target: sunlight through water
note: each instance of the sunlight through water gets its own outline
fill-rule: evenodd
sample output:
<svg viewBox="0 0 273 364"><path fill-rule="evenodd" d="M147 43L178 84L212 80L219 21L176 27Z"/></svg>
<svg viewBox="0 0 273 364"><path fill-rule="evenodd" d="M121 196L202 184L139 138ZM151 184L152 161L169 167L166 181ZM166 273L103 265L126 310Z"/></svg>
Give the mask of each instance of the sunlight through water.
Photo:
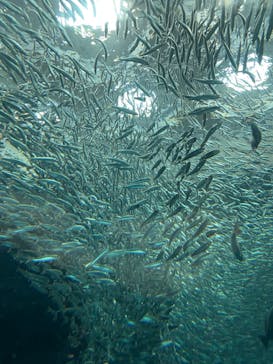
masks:
<svg viewBox="0 0 273 364"><path fill-rule="evenodd" d="M129 109L134 109L139 115L143 113L144 113L148 116L150 115L153 107L153 104L155 95L153 93L149 96L145 95L140 89L136 88L130 88L122 95L118 98L118 106L123 107L125 107Z"/></svg>
<svg viewBox="0 0 273 364"><path fill-rule="evenodd" d="M89 0L87 3L87 8L82 6L79 1L74 1L78 8L80 12L76 12L71 9L70 5L66 0L64 2L66 9L60 4L60 13L70 13L71 16L69 18L65 18L61 15L60 20L63 25L77 26L88 25L93 27L91 28L104 28L107 23L108 30L111 31L115 30L116 24L117 19L120 13L122 7L124 8L127 6L123 0L100 0L94 1Z"/></svg>
<svg viewBox="0 0 273 364"><path fill-rule="evenodd" d="M222 81L229 87L235 90L240 92L244 91L248 91L256 89L266 89L267 87L266 82L269 76L269 70L272 65L272 61L270 57L264 56L261 64L258 63L255 54L250 54L249 59L247 63L247 72L243 72L243 66L241 65L237 73L230 67L224 69L225 77L222 78Z"/></svg>

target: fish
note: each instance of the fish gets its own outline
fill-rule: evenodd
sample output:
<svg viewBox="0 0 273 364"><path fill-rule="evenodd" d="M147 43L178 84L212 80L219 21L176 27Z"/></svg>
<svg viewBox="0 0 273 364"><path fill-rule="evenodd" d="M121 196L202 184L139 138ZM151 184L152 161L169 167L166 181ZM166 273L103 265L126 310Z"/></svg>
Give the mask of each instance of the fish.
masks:
<svg viewBox="0 0 273 364"><path fill-rule="evenodd" d="M142 65L149 66L149 62L142 58L138 57L122 57L121 56L120 61L129 62L138 63Z"/></svg>
<svg viewBox="0 0 273 364"><path fill-rule="evenodd" d="M213 112L218 110L222 107L214 105L216 106L212 106L200 107L193 110L189 113L187 114L190 115L198 115L208 112Z"/></svg>
<svg viewBox="0 0 273 364"><path fill-rule="evenodd" d="M210 241L205 243L204 243L201 245L195 250L191 253L191 257L194 257L204 252L210 247L211 243Z"/></svg>
<svg viewBox="0 0 273 364"><path fill-rule="evenodd" d="M268 25L266 33L266 40L269 41L271 37L273 29L273 4L272 4L269 16Z"/></svg>
<svg viewBox="0 0 273 364"><path fill-rule="evenodd" d="M205 154L200 158L204 160L205 160L214 156L220 153L220 150L213 150Z"/></svg>
<svg viewBox="0 0 273 364"><path fill-rule="evenodd" d="M199 147L201 148L198 148L195 150L187 154L183 157L182 161L184 161L191 158L196 156L203 152L204 148L203 150L203 147Z"/></svg>
<svg viewBox="0 0 273 364"><path fill-rule="evenodd" d="M233 228L233 231L231 237L231 248L234 255L236 259L240 260L238 261L243 261L244 259L241 249L237 241L237 237L240 233L241 232L239 227L239 223L237 222L236 222Z"/></svg>
<svg viewBox="0 0 273 364"><path fill-rule="evenodd" d="M202 142L200 147L204 147L207 142L212 135L220 128L221 124L216 124L210 128L207 133L203 141Z"/></svg>
<svg viewBox="0 0 273 364"><path fill-rule="evenodd" d="M191 164L192 163L188 162L182 166L177 173L176 172L175 178L178 178L180 175L182 179L185 175L187 175L188 172L190 168ZM197 153L196 150L195 153Z"/></svg>
<svg viewBox="0 0 273 364"><path fill-rule="evenodd" d="M158 171L154 178L154 180L158 179L163 173L166 169L166 166L165 165L161 167Z"/></svg>
<svg viewBox="0 0 273 364"><path fill-rule="evenodd" d="M268 347L269 341L273 340L273 308L271 308L266 315L265 320L265 334L259 336L260 339L266 350Z"/></svg>
<svg viewBox="0 0 273 364"><path fill-rule="evenodd" d="M194 168L188 173L188 177L189 176L196 173L200 171L200 170L204 165L206 161L207 160L203 158L203 159L201 158Z"/></svg>
<svg viewBox="0 0 273 364"><path fill-rule="evenodd" d="M185 206L181 205L179 206L171 212L169 213L167 217L169 218L174 216L180 213L184 208L184 207Z"/></svg>
<svg viewBox="0 0 273 364"><path fill-rule="evenodd" d="M180 196L180 194L178 193L174 194L166 203L166 205L170 207L171 208L179 198Z"/></svg>
<svg viewBox="0 0 273 364"><path fill-rule="evenodd" d="M209 222L208 219L205 219L200 225L193 235L191 236L191 240L192 240L199 236L205 229Z"/></svg>
<svg viewBox="0 0 273 364"><path fill-rule="evenodd" d="M153 170L157 168L159 166L162 161L162 159L160 159L152 166L151 170Z"/></svg>
<svg viewBox="0 0 273 364"><path fill-rule="evenodd" d="M141 223L141 227L144 227L145 225L150 223L151 222L159 215L160 211L157 209L156 209Z"/></svg>
<svg viewBox="0 0 273 364"><path fill-rule="evenodd" d="M208 189L213 179L213 175L211 175L207 177L198 183L196 187L197 187L198 190L201 189L209 190Z"/></svg>
<svg viewBox="0 0 273 364"><path fill-rule="evenodd" d="M117 106L112 106L114 107L112 108L118 112L120 112L131 115L138 115L138 113L134 110L129 109L125 107Z"/></svg>
<svg viewBox="0 0 273 364"><path fill-rule="evenodd" d="M143 200L139 200L132 204L128 206L126 211L129 212L139 208L140 207L146 204L149 201L146 199L141 199Z"/></svg>
<svg viewBox="0 0 273 364"><path fill-rule="evenodd" d="M169 125L168 124L164 126L159 129L152 134L152 137L154 137L160 134L169 128Z"/></svg>
<svg viewBox="0 0 273 364"><path fill-rule="evenodd" d="M262 139L262 135L260 130L257 125L253 122L249 125L251 126L252 136L251 146L253 151L255 151L258 147Z"/></svg>
<svg viewBox="0 0 273 364"><path fill-rule="evenodd" d="M169 256L166 260L167 261L169 261L177 257L181 251L183 247L183 244L179 244L175 249Z"/></svg>
<svg viewBox="0 0 273 364"><path fill-rule="evenodd" d="M271 247L263 242L270 231L271 171L268 159L269 114L272 102L269 77L255 97L252 92L259 84L259 76L251 68L252 61L263 64L272 34L272 5L270 1L258 0L254 5L239 1L197 0L193 2L175 0L143 1L113 2L114 10L116 30L108 18L99 26L99 16L91 25L78 25L88 12L96 14L95 0L25 1L23 7L16 1L0 0L0 215L1 219L0 258L5 271L11 257L26 279L25 283L45 295L56 322L62 317L73 326L67 337L67 347L73 349L68 359L76 355L79 362L87 358L95 363L113 362L212 363L215 359L215 352L225 352L231 363L237 361L238 346L247 338L224 327L221 318L233 312L234 317L255 316L257 301L271 297L270 276L265 270L262 292L251 275L270 263ZM262 135L263 155L245 153L240 144L243 136L242 120L251 112ZM238 93L229 86L235 72L251 82L252 91ZM261 359L241 345L240 349L241 361L257 363ZM246 255L250 263L255 262L255 271L245 275L244 263L238 270L238 261ZM244 246L240 247L239 229L233 226L234 215L244 222ZM218 346L206 345L205 329L211 327ZM252 134L252 150L259 150L262 136L255 130ZM249 288L242 307L240 290L246 283ZM234 337L234 351L223 344ZM264 334L265 346L272 338L267 328ZM256 236L256 243L252 244L248 236ZM258 118L264 119L263 127L258 124ZM195 305L199 299L207 305Z"/></svg>
<svg viewBox="0 0 273 364"><path fill-rule="evenodd" d="M46 257L34 258L32 259L31 262L36 263L50 263L56 261L57 258L52 256L44 256Z"/></svg>
<svg viewBox="0 0 273 364"><path fill-rule="evenodd" d="M84 266L85 268L94 267L94 266L97 262L100 259L108 253L109 249L106 249L93 260L92 261L85 264Z"/></svg>
<svg viewBox="0 0 273 364"><path fill-rule="evenodd" d="M200 101L215 100L220 98L220 96L216 94L210 94L212 95L206 94L208 95L205 94L201 95L183 95L183 97L188 99L196 101Z"/></svg>

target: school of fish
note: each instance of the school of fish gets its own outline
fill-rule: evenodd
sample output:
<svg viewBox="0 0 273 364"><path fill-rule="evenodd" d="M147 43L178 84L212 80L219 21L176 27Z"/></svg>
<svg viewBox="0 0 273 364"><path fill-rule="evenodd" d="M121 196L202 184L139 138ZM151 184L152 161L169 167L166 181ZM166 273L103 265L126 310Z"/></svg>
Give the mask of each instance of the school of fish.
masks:
<svg viewBox="0 0 273 364"><path fill-rule="evenodd" d="M273 324L270 272L272 259L272 171L272 86L269 82L262 90L251 86L253 94L237 92L226 87L224 79L226 70L247 77L246 83L256 84L257 76L248 66L249 58L255 55L257 64L262 65L273 43L273 3L268 0L195 0L128 0L118 16L115 31L109 31L107 22L101 31L86 25L84 37L79 29L64 25L60 20L82 18L87 7L96 15L96 0L0 0L0 249L14 256L20 265L20 271L38 291L52 296L74 331L75 348L84 337L89 341L81 357L68 362L92 364L200 363L269 364ZM77 321L68 319L73 315L82 317ZM267 311L266 324L263 332L263 320ZM83 301L79 306L79 291Z"/></svg>

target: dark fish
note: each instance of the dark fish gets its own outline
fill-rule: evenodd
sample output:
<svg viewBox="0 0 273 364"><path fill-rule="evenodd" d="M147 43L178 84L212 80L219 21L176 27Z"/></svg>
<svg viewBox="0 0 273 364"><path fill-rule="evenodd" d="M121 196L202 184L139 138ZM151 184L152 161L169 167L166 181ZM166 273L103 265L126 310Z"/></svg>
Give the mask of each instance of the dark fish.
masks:
<svg viewBox="0 0 273 364"><path fill-rule="evenodd" d="M226 53L228 57L231 64L235 71L237 71L236 64L236 62L233 56L229 47L223 39L222 42L226 51Z"/></svg>
<svg viewBox="0 0 273 364"><path fill-rule="evenodd" d="M202 147L199 148L185 155L185 157L183 158L183 162L184 161L191 158L196 156L203 152L204 148Z"/></svg>
<svg viewBox="0 0 273 364"><path fill-rule="evenodd" d="M185 98L196 101L202 101L211 100L215 100L219 98L220 96L216 94L205 94L201 95L184 95Z"/></svg>
<svg viewBox="0 0 273 364"><path fill-rule="evenodd" d="M266 39L268 42L270 38L272 33L273 27L273 2L272 5L270 13L268 22L268 26L266 34Z"/></svg>
<svg viewBox="0 0 273 364"><path fill-rule="evenodd" d="M220 109L220 107L218 106L209 106L205 107L202 107L195 109L188 114L189 115L198 115L202 114L206 112L212 112Z"/></svg>
<svg viewBox="0 0 273 364"><path fill-rule="evenodd" d="M267 314L266 313L265 322L265 335L259 335L259 337L263 344L266 349L268 348L268 344L270 340L273 340L273 306Z"/></svg>
<svg viewBox="0 0 273 364"><path fill-rule="evenodd" d="M232 251L234 255L239 261L243 261L243 259L244 259L239 245L237 241L237 235L239 235L241 231L240 231L238 223L236 223L233 230L231 238L231 245Z"/></svg>
<svg viewBox="0 0 273 364"><path fill-rule="evenodd" d="M141 227L143 227L147 224L154 220L156 218L160 211L156 209L157 210L155 210L142 222Z"/></svg>
<svg viewBox="0 0 273 364"><path fill-rule="evenodd" d="M205 160L212 157L216 155L221 151L218 150L213 150L205 154L200 158L204 160Z"/></svg>
<svg viewBox="0 0 273 364"><path fill-rule="evenodd" d="M171 235L169 239L169 243L171 243L178 235L183 228L183 226L179 226L178 228L174 230L174 231Z"/></svg>
<svg viewBox="0 0 273 364"><path fill-rule="evenodd" d="M136 111L129 109L125 107L113 106L113 110L114 109L118 112L120 112L131 115L138 115Z"/></svg>
<svg viewBox="0 0 273 364"><path fill-rule="evenodd" d="M176 215L184 209L184 206L180 205L182 206L179 206L167 216L168 218L172 217Z"/></svg>
<svg viewBox="0 0 273 364"><path fill-rule="evenodd" d="M167 262L168 261L176 257L181 251L183 247L183 244L179 244L181 245L178 245L171 255L167 258Z"/></svg>
<svg viewBox="0 0 273 364"><path fill-rule="evenodd" d="M207 231L206 235L207 237L211 237L218 233L218 230L214 229Z"/></svg>
<svg viewBox="0 0 273 364"><path fill-rule="evenodd" d="M205 219L200 225L193 235L192 234L191 240L195 239L197 237L203 232L207 225L209 221L207 220L209 219Z"/></svg>
<svg viewBox="0 0 273 364"><path fill-rule="evenodd" d="M201 181L197 184L197 190L203 189L207 190L209 186L212 181L213 177L213 175L211 175L207 177Z"/></svg>
<svg viewBox="0 0 273 364"><path fill-rule="evenodd" d="M163 173L166 169L166 166L162 166L158 171L155 177L154 176L154 180L158 179Z"/></svg>
<svg viewBox="0 0 273 364"><path fill-rule="evenodd" d="M156 162L155 163L151 169L152 170L156 169L160 164L162 161L162 159L160 159Z"/></svg>
<svg viewBox="0 0 273 364"><path fill-rule="evenodd" d="M252 150L256 150L261 141L261 132L255 123L251 123L250 126L251 126L252 134L253 140L252 138L251 144Z"/></svg>
<svg viewBox="0 0 273 364"><path fill-rule="evenodd" d="M152 137L154 137L165 131L165 130L169 128L169 125L168 124L164 126L159 129L153 134L152 133Z"/></svg>
<svg viewBox="0 0 273 364"><path fill-rule="evenodd" d="M176 144L175 142L171 143L166 149L166 159L167 161L169 157L174 148L175 148Z"/></svg>
<svg viewBox="0 0 273 364"><path fill-rule="evenodd" d="M206 159L202 159L202 157L197 164L188 174L189 175L195 174L196 173L202 168L206 161Z"/></svg>
<svg viewBox="0 0 273 364"><path fill-rule="evenodd" d="M172 207L178 199L180 195L178 193L174 195L166 202L166 206L167 205L170 207Z"/></svg>
<svg viewBox="0 0 273 364"><path fill-rule="evenodd" d="M147 199L143 199L141 200L140 200L132 204L127 208L127 212L133 211L134 210L142 206L147 203L148 200Z"/></svg>
<svg viewBox="0 0 273 364"><path fill-rule="evenodd" d="M201 142L201 147L203 147L206 143L208 140L221 125L222 124L217 124L215 125L209 129L202 143Z"/></svg>
<svg viewBox="0 0 273 364"><path fill-rule="evenodd" d="M183 178L186 175L190 168L191 163L189 162L187 163L180 168L180 169L175 176L175 178L176 178L182 175Z"/></svg>
<svg viewBox="0 0 273 364"><path fill-rule="evenodd" d="M199 246L196 250L191 253L191 257L197 256L198 255L203 252L207 250L211 244L211 242L207 242Z"/></svg>

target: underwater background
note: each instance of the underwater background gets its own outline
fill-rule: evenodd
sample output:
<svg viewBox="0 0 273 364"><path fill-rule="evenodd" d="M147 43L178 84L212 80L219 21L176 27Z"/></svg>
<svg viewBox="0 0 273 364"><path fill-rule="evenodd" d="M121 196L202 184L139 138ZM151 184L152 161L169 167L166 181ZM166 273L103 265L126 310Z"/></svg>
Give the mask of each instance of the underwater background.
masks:
<svg viewBox="0 0 273 364"><path fill-rule="evenodd" d="M272 60L273 48L273 1L267 0L0 0L0 341L0 364L154 364L273 364L272 228L273 224L273 146L272 142L273 110Z"/></svg>

